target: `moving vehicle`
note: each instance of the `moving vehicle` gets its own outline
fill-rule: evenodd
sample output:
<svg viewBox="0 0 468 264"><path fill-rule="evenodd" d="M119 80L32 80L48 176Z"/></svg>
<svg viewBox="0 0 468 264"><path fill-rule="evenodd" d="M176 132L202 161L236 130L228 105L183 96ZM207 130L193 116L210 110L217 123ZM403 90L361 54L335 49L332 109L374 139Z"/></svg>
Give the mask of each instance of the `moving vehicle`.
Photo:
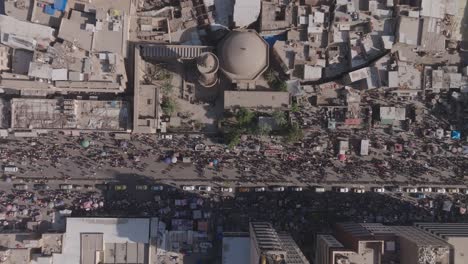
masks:
<svg viewBox="0 0 468 264"><path fill-rule="evenodd" d="M382 193L386 192L384 191L386 190L382 187L374 187L372 188L373 192Z"/></svg>
<svg viewBox="0 0 468 264"><path fill-rule="evenodd" d="M26 190L28 189L28 185L24 184L16 184L12 187L14 187L14 189L19 190Z"/></svg>
<svg viewBox="0 0 468 264"><path fill-rule="evenodd" d="M363 188L353 188L353 192L356 193L365 193L365 189Z"/></svg>
<svg viewBox="0 0 468 264"><path fill-rule="evenodd" d="M51 188L46 184L34 184L33 186L33 190L47 190Z"/></svg>
<svg viewBox="0 0 468 264"><path fill-rule="evenodd" d="M182 188L182 190L187 191L193 191L195 190L195 186L189 185L183 185Z"/></svg>
<svg viewBox="0 0 468 264"><path fill-rule="evenodd" d="M430 187L421 187L420 186L419 191L424 193L428 193L432 192L432 188Z"/></svg>
<svg viewBox="0 0 468 264"><path fill-rule="evenodd" d="M69 190L73 189L73 185L71 184L60 184L59 187L61 190Z"/></svg>
<svg viewBox="0 0 468 264"><path fill-rule="evenodd" d="M266 188L264 187L255 187L254 190L256 192L265 192L266 190Z"/></svg>
<svg viewBox="0 0 468 264"><path fill-rule="evenodd" d="M136 185L135 188L137 190L143 191L148 190L148 186L146 185Z"/></svg>
<svg viewBox="0 0 468 264"><path fill-rule="evenodd" d="M461 191L457 188L446 188L447 192L450 193L458 193Z"/></svg>
<svg viewBox="0 0 468 264"><path fill-rule="evenodd" d="M432 189L437 193L444 194L446 193L446 189L444 188L439 187L436 187Z"/></svg>
<svg viewBox="0 0 468 264"><path fill-rule="evenodd" d="M201 185L197 187L198 191L201 191L210 192L212 188L210 187L212 186Z"/></svg>
<svg viewBox="0 0 468 264"><path fill-rule="evenodd" d="M347 193L349 192L349 188L345 187L333 187L333 189L337 192L343 193Z"/></svg>
<svg viewBox="0 0 468 264"><path fill-rule="evenodd" d="M107 191L109 188L110 187L106 184L96 184L95 187L99 190L103 191Z"/></svg>
<svg viewBox="0 0 468 264"><path fill-rule="evenodd" d="M232 193L233 192L233 188L229 187L221 187L221 192L227 192Z"/></svg>
<svg viewBox="0 0 468 264"><path fill-rule="evenodd" d="M250 192L250 189L246 187L239 187L238 189L238 193L239 192L243 193Z"/></svg>
<svg viewBox="0 0 468 264"><path fill-rule="evenodd" d="M405 191L403 192L410 193L417 193L417 189L413 187L406 187L402 189Z"/></svg>
<svg viewBox="0 0 468 264"><path fill-rule="evenodd" d="M151 190L154 191L162 191L164 190L164 186L162 185L153 185L152 187L151 185Z"/></svg>
<svg viewBox="0 0 468 264"><path fill-rule="evenodd" d="M114 188L115 191L125 191L127 188L127 186L122 184L120 185L115 185Z"/></svg>
<svg viewBox="0 0 468 264"><path fill-rule="evenodd" d="M272 190L275 192L282 192L286 189L284 187L280 186L276 186L272 187Z"/></svg>
<svg viewBox="0 0 468 264"><path fill-rule="evenodd" d="M314 191L318 193L322 193L326 191L324 187L314 187Z"/></svg>
<svg viewBox="0 0 468 264"><path fill-rule="evenodd" d="M14 173L18 171L18 167L9 165L7 165L3 167L4 172L7 173Z"/></svg>

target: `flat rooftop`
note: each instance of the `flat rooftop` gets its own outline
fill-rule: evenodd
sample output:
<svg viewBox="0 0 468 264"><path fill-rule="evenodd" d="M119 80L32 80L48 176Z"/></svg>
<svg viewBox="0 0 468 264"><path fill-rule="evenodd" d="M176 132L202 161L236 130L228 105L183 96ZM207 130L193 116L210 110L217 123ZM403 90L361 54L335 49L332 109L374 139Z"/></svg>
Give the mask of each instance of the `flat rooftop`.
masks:
<svg viewBox="0 0 468 264"><path fill-rule="evenodd" d="M64 233L62 254L53 254L53 263L86 264L91 263L95 260L94 256L101 254L104 259L105 263L147 263L148 245L150 237L150 218L67 218L67 222L66 233ZM91 252L95 254L90 256Z"/></svg>
<svg viewBox="0 0 468 264"><path fill-rule="evenodd" d="M224 108L227 109L234 107L259 108L276 108L289 107L290 103L290 97L288 92L257 91L224 91Z"/></svg>
<svg viewBox="0 0 468 264"><path fill-rule="evenodd" d="M11 126L15 129L72 129L93 130L116 131L123 131L128 128L129 108L129 104L124 101L107 101L85 100L70 100L46 99L14 98L11 102Z"/></svg>

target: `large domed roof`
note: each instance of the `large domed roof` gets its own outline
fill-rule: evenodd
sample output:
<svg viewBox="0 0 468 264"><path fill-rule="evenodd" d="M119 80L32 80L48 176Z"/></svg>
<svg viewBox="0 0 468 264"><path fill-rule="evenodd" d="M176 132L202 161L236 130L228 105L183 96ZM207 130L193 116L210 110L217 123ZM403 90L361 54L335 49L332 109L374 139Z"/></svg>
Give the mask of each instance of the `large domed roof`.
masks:
<svg viewBox="0 0 468 264"><path fill-rule="evenodd" d="M219 58L221 69L231 80L250 80L254 79L264 72L268 66L269 62L269 54L268 45L254 30L236 30L229 33L218 45Z"/></svg>

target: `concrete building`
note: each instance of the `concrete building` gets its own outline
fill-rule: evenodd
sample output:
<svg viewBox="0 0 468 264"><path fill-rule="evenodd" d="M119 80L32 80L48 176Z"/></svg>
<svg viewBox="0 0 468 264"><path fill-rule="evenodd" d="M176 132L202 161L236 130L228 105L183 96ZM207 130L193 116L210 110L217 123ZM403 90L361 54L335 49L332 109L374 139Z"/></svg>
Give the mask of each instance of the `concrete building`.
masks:
<svg viewBox="0 0 468 264"><path fill-rule="evenodd" d="M250 264L262 263L271 264L279 263L290 264L307 264L309 263L300 250L292 238L287 234L277 233L270 223L262 222L251 222L249 226L250 240Z"/></svg>
<svg viewBox="0 0 468 264"><path fill-rule="evenodd" d="M450 259L453 248L450 244L442 239L435 236L416 227L410 226L393 226L392 229L398 237L400 252L400 264L448 264L452 263Z"/></svg>
<svg viewBox="0 0 468 264"><path fill-rule="evenodd" d="M415 227L419 228L436 236L444 240L453 246L453 258L454 264L464 263L468 263L468 249L467 245L468 241L468 223L415 223Z"/></svg>
<svg viewBox="0 0 468 264"><path fill-rule="evenodd" d="M160 222L158 218L67 218L66 227L66 231L63 235L63 244L61 252L53 254L52 259L54 263L84 264L105 263L124 263L145 264L154 263L157 258L157 250L164 251L164 245L160 243L164 240L165 223Z"/></svg>
<svg viewBox="0 0 468 264"><path fill-rule="evenodd" d="M129 121L129 104L125 101L107 101L85 100L22 98L15 98L11 100L11 129L16 130L77 130L124 131L130 130Z"/></svg>
<svg viewBox="0 0 468 264"><path fill-rule="evenodd" d="M224 37L218 45L218 54L221 71L233 82L252 81L259 77L268 67L269 63L269 48L267 43L260 37L256 31L252 30L234 30Z"/></svg>
<svg viewBox="0 0 468 264"><path fill-rule="evenodd" d="M315 263L326 264L348 263L371 264L391 263L392 260L396 260L396 238L390 228L381 224L372 224L366 223L362 224L352 223L341 223L336 225L333 235L328 234L318 235L317 238L315 254Z"/></svg>

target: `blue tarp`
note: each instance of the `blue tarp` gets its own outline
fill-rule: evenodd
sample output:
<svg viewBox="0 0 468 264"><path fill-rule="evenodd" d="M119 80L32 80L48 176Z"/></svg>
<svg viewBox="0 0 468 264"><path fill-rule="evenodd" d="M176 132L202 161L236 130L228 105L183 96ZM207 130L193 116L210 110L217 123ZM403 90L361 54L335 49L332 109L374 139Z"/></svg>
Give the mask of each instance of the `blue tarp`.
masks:
<svg viewBox="0 0 468 264"><path fill-rule="evenodd" d="M453 139L457 139L458 141L461 137L461 132L456 130L453 130L451 133L451 138Z"/></svg>
<svg viewBox="0 0 468 264"><path fill-rule="evenodd" d="M282 34L266 36L263 37L265 41L269 44L270 48L271 46L272 48L276 41L280 40L281 41L285 41L286 39L286 33L282 33Z"/></svg>
<svg viewBox="0 0 468 264"><path fill-rule="evenodd" d="M54 0L54 8L57 10L61 11L65 11L65 10L67 3L68 0Z"/></svg>
<svg viewBox="0 0 468 264"><path fill-rule="evenodd" d="M52 5L46 5L44 9L44 13L45 13L52 16L54 15L56 10L54 8Z"/></svg>

